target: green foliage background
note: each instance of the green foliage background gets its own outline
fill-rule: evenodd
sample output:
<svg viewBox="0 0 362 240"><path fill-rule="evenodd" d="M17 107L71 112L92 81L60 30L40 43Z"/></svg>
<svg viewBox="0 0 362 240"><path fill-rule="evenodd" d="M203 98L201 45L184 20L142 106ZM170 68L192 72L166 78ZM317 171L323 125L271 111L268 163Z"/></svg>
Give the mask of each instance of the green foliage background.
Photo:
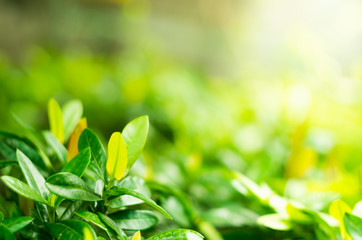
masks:
<svg viewBox="0 0 362 240"><path fill-rule="evenodd" d="M358 1L308 1L304 2L276 0L271 3L260 1L168 1L164 0L150 1L24 1L2 1L0 13L2 35L0 39L0 130L18 131L10 113L15 113L31 125L39 129L48 128L46 105L51 96L62 103L75 98L82 101L89 126L107 140L113 131L120 131L127 122L138 116L148 114L150 119L150 134L143 156L133 169L134 174L177 187L187 194L199 212L208 212L210 220L215 213L206 211L227 206L244 206L241 211L254 211L261 215L269 211L245 203L230 185L225 168L240 172L259 183L265 182L279 194L301 201L312 209L326 211L333 200L341 198L353 207L362 198L361 140L362 136L361 64L360 33L362 28L360 19L362 6ZM240 227L251 219L241 219ZM224 227L214 219L216 226Z"/></svg>

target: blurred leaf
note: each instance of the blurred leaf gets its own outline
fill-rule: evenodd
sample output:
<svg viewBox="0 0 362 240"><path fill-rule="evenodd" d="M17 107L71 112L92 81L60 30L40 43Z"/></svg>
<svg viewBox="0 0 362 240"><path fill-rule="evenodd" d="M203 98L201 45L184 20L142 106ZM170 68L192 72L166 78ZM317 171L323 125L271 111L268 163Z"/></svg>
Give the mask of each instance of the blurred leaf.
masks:
<svg viewBox="0 0 362 240"><path fill-rule="evenodd" d="M62 111L63 113L63 118L62 118L64 126L64 140L67 141L77 124L81 118L83 113L83 107L81 101L77 100L71 100L63 105Z"/></svg>
<svg viewBox="0 0 362 240"><path fill-rule="evenodd" d="M0 160L0 169L6 167L10 165L17 164L17 161L13 160Z"/></svg>
<svg viewBox="0 0 362 240"><path fill-rule="evenodd" d="M90 148L91 152L91 162L89 166L97 175L103 179L104 179L105 169L105 167L107 159L105 151L99 139L94 132L89 129L85 129L82 133L79 139L78 145L79 151L80 151L88 147Z"/></svg>
<svg viewBox="0 0 362 240"><path fill-rule="evenodd" d="M358 217L353 215L346 212L344 216L344 223L346 230L352 238L352 239L357 240L361 240L362 238L362 219Z"/></svg>
<svg viewBox="0 0 362 240"><path fill-rule="evenodd" d="M151 212L150 211L140 210L123 210L125 211L120 211L112 214L108 216L119 226L117 227L128 230L144 230L150 228L155 225L158 221L157 217Z"/></svg>
<svg viewBox="0 0 362 240"><path fill-rule="evenodd" d="M134 235L133 235L131 240L141 240L141 232L140 231L136 231L138 232L134 233Z"/></svg>
<svg viewBox="0 0 362 240"><path fill-rule="evenodd" d="M56 138L54 134L48 131L44 131L43 134L48 144L49 144L56 154L61 163L64 164L66 163L67 150L60 141Z"/></svg>
<svg viewBox="0 0 362 240"><path fill-rule="evenodd" d="M126 125L122 132L122 136L126 145L127 149L127 156L128 160L126 173L127 172L131 169L131 168L140 155L141 154L146 142L148 134L149 128L149 123L148 116L142 116L133 120Z"/></svg>
<svg viewBox="0 0 362 240"><path fill-rule="evenodd" d="M63 144L64 142L64 127L63 123L62 112L60 107L56 100L52 98L48 103L48 114L50 129L51 133L59 140L59 142Z"/></svg>
<svg viewBox="0 0 362 240"><path fill-rule="evenodd" d="M81 178L73 174L63 172L65 173L60 173L53 175L46 180L46 185L50 191L56 194L65 198L74 200L93 201L97 201L102 199L98 195L91 190Z"/></svg>
<svg viewBox="0 0 362 240"><path fill-rule="evenodd" d="M1 178L4 183L11 189L21 195L27 198L41 203L48 204L48 202L40 195L34 190L28 186L28 185L21 181L13 177L9 176L2 176Z"/></svg>
<svg viewBox="0 0 362 240"><path fill-rule="evenodd" d="M14 233L18 231L26 226L32 222L34 218L25 216L20 216L22 217L17 217L6 219L3 222L3 223L10 231Z"/></svg>
<svg viewBox="0 0 362 240"><path fill-rule="evenodd" d="M96 235L94 231L91 226L87 223L83 221L79 220L71 219L67 219L69 220L65 220L61 221L61 223L71 228L77 232L78 234L83 235L84 230L85 228L88 229L93 237L94 239L96 236Z"/></svg>
<svg viewBox="0 0 362 240"><path fill-rule="evenodd" d="M346 203L341 200L335 200L330 206L329 210L329 214L339 221L340 225L340 229L342 237L343 240L350 240L351 238L346 231L346 229L344 223L344 217L345 213L351 213L351 209Z"/></svg>
<svg viewBox="0 0 362 240"><path fill-rule="evenodd" d="M83 230L84 240L95 240L95 239L91 231L91 230L88 229L90 228L83 228Z"/></svg>
<svg viewBox="0 0 362 240"><path fill-rule="evenodd" d="M108 156L106 165L106 169L109 177L112 182L113 179L120 180L124 176L127 165L127 151L125 143L120 132L116 132L111 135L108 145Z"/></svg>
<svg viewBox="0 0 362 240"><path fill-rule="evenodd" d="M113 196L119 196L125 194L133 196L142 200L146 203L153 207L159 211L167 218L172 219L172 218L166 211L150 198L145 196L142 194L135 191L124 188L121 188L117 186L113 186L110 191L106 191L106 194Z"/></svg>
<svg viewBox="0 0 362 240"><path fill-rule="evenodd" d="M79 152L78 147L78 145L79 139L83 131L83 130L87 128L87 123L86 118L81 118L75 128L71 135L69 140L68 147L67 161L68 161L74 157L75 157L78 152Z"/></svg>
<svg viewBox="0 0 362 240"><path fill-rule="evenodd" d="M174 239L175 240L201 240L205 238L200 234L194 231L185 229L173 229L175 230L170 230L160 233L149 238L146 239L149 240L170 240Z"/></svg>
<svg viewBox="0 0 362 240"><path fill-rule="evenodd" d="M80 234L75 230L64 224L60 223L48 223L46 224L51 233L52 237L58 240L83 240L83 236Z"/></svg>
<svg viewBox="0 0 362 240"><path fill-rule="evenodd" d="M14 234L10 231L10 229L5 226L6 225L0 224L0 240L16 240L16 238Z"/></svg>
<svg viewBox="0 0 362 240"><path fill-rule="evenodd" d="M282 217L281 215L277 214L267 214L269 215L264 215L258 218L257 221L258 223L267 227L273 229L281 231L287 231L291 229L292 227L290 221Z"/></svg>

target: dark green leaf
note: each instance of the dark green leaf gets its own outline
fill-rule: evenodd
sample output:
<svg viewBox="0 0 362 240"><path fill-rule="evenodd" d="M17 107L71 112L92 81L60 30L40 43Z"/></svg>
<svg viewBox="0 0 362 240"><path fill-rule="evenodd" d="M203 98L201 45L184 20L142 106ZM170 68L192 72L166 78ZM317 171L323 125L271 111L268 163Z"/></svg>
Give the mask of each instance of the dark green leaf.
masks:
<svg viewBox="0 0 362 240"><path fill-rule="evenodd" d="M120 228L128 230L144 230L149 228L155 225L158 221L157 217L150 211L142 210L126 210L124 211L120 211L110 215L109 216Z"/></svg>
<svg viewBox="0 0 362 240"><path fill-rule="evenodd" d="M10 229L5 226L6 225L0 224L0 240L16 240L16 238L14 234L10 231Z"/></svg>
<svg viewBox="0 0 362 240"><path fill-rule="evenodd" d="M87 211L78 211L80 212L76 212L75 214L87 221L106 231L107 231L107 227L101 220L97 214Z"/></svg>
<svg viewBox="0 0 362 240"><path fill-rule="evenodd" d="M68 172L78 176L79 177L81 177L86 169L90 161L91 156L89 148L86 148L81 151L71 160L63 167L61 171L64 172Z"/></svg>
<svg viewBox="0 0 362 240"><path fill-rule="evenodd" d="M13 233L18 231L26 226L32 222L34 218L25 216L20 216L22 217L16 217L7 219L3 221L3 224Z"/></svg>
<svg viewBox="0 0 362 240"><path fill-rule="evenodd" d="M13 164L17 164L17 161L13 160L0 160L0 169L8 166Z"/></svg>
<svg viewBox="0 0 362 240"><path fill-rule="evenodd" d="M196 231L184 229L173 229L175 230L170 230L160 233L149 238L146 240L202 240L204 237Z"/></svg>
<svg viewBox="0 0 362 240"><path fill-rule="evenodd" d="M34 190L28 186L28 185L21 181L13 177L9 176L2 176L1 178L4 183L11 189L21 195L27 198L41 203L48 204L48 202L40 195Z"/></svg>
<svg viewBox="0 0 362 240"><path fill-rule="evenodd" d="M68 220L61 221L61 223L71 228L77 232L81 235L83 235L84 232L83 231L84 228L88 228L93 236L94 240L96 237L96 235L94 231L91 226L87 223L83 221L79 220L70 219Z"/></svg>
<svg viewBox="0 0 362 240"><path fill-rule="evenodd" d="M362 219L354 215L347 213L345 213L344 218L345 227L347 231L354 240L361 240L362 238Z"/></svg>
<svg viewBox="0 0 362 240"><path fill-rule="evenodd" d="M78 211L81 206L83 205L83 201L75 201L73 202L67 207L63 213L60 218L60 220L63 220L70 219L76 211Z"/></svg>
<svg viewBox="0 0 362 240"><path fill-rule="evenodd" d="M24 176L27 181L28 185L37 192L46 200L49 194L49 190L45 187L45 180L44 178L28 157L19 150L17 150L17 158L22 171Z"/></svg>
<svg viewBox="0 0 362 240"><path fill-rule="evenodd" d="M102 199L98 195L91 190L81 178L73 174L69 173L60 173L53 175L46 180L46 185L50 191L56 194L65 198L74 200L93 201L97 201Z"/></svg>
<svg viewBox="0 0 362 240"><path fill-rule="evenodd" d="M83 236L77 232L77 231L66 225L61 223L48 223L46 224L51 233L52 237L58 240L83 240Z"/></svg>
<svg viewBox="0 0 362 240"><path fill-rule="evenodd" d="M128 240L128 238L124 231L120 228L117 225L113 220L106 215L98 212L99 213L97 213L102 222L108 227L110 228L117 233L117 235L123 239Z"/></svg>
<svg viewBox="0 0 362 240"><path fill-rule="evenodd" d="M118 196L126 194L129 195L133 196L142 200L146 203L158 210L167 218L172 219L172 217L160 206L150 198L145 196L142 194L138 192L124 188L121 188L117 186L115 186L105 193L114 196Z"/></svg>
<svg viewBox="0 0 362 240"><path fill-rule="evenodd" d="M105 151L101 142L94 132L87 128L82 133L79 139L78 146L79 151L89 147L91 152L91 162L89 166L90 169L103 179L104 179L105 173L105 167L107 158L106 155Z"/></svg>

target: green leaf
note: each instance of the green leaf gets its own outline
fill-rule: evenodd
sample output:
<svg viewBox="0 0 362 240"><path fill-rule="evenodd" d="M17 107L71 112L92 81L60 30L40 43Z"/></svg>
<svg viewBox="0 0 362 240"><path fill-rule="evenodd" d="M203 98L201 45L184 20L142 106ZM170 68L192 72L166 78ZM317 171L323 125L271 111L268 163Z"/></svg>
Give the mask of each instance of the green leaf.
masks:
<svg viewBox="0 0 362 240"><path fill-rule="evenodd" d="M26 216L19 216L21 217L16 217L7 219L3 221L3 224L13 233L18 231L26 226L32 222L34 218Z"/></svg>
<svg viewBox="0 0 362 240"><path fill-rule="evenodd" d="M278 214L269 214L259 217L257 220L258 223L267 227L273 229L281 231L287 231L291 229L291 224L289 220L284 218Z"/></svg>
<svg viewBox="0 0 362 240"><path fill-rule="evenodd" d="M40 195L34 190L28 186L28 185L21 181L13 177L9 176L2 176L1 178L4 183L11 189L21 195L27 198L41 203L48 204L48 202Z"/></svg>
<svg viewBox="0 0 362 240"><path fill-rule="evenodd" d="M170 230L160 233L149 238L146 239L148 240L201 240L205 238L199 233L195 231L186 229L172 229L174 230Z"/></svg>
<svg viewBox="0 0 362 240"><path fill-rule="evenodd" d="M19 150L17 150L17 157L19 164L24 176L27 181L28 185L37 192L45 199L47 199L49 192L47 188L45 186L45 180L38 170L27 156Z"/></svg>
<svg viewBox="0 0 362 240"><path fill-rule="evenodd" d="M68 172L78 176L78 177L82 177L83 174L87 167L90 162L91 155L90 152L90 147L86 148L81 151L71 160L62 168L61 172Z"/></svg>
<svg viewBox="0 0 362 240"><path fill-rule="evenodd" d="M109 177L112 182L113 179L120 180L124 176L127 165L127 151L125 143L120 132L116 132L111 135L108 145L108 156L106 165L106 169Z"/></svg>
<svg viewBox="0 0 362 240"><path fill-rule="evenodd" d="M122 132L122 136L126 145L127 149L127 155L128 159L127 168L127 172L129 171L142 152L146 142L148 134L149 128L149 121L148 116L142 116L133 120L126 125Z"/></svg>
<svg viewBox="0 0 362 240"><path fill-rule="evenodd" d="M104 180L105 172L105 167L107 158L106 155L105 151L101 142L94 132L87 128L82 133L79 139L78 146L79 151L89 147L91 152L91 162L88 167L100 177Z"/></svg>
<svg viewBox="0 0 362 240"><path fill-rule="evenodd" d="M125 211L120 211L110 215L109 216L118 226L120 228L128 230L144 230L150 228L155 225L158 221L157 217L150 211L142 210L123 210Z"/></svg>
<svg viewBox="0 0 362 240"><path fill-rule="evenodd" d="M117 233L117 236L121 237L121 239L128 240L128 238L125 232L120 228L117 225L113 220L106 215L99 212L97 213L102 222L107 226Z"/></svg>
<svg viewBox="0 0 362 240"><path fill-rule="evenodd" d="M340 222L340 230L342 237L342 239L347 240L351 239L349 235L346 231L346 229L344 225L344 217L345 213L351 213L351 209L344 201L340 200L336 200L330 205L329 212L331 216L332 216Z"/></svg>
<svg viewBox="0 0 362 240"><path fill-rule="evenodd" d="M141 178L134 176L132 176L127 177L121 181L115 181L114 185L122 188L126 188L140 193L147 197L151 197L151 193L147 186L146 187L145 181ZM143 203L143 200L141 200L132 196L128 195L123 195L109 200L108 205L111 208L120 208L122 207L135 205Z"/></svg>
<svg viewBox="0 0 362 240"><path fill-rule="evenodd" d="M13 160L0 160L0 169L8 166L13 164L17 164L17 161Z"/></svg>
<svg viewBox="0 0 362 240"><path fill-rule="evenodd" d="M4 220L4 216L3 212L0 211L0 223Z"/></svg>
<svg viewBox="0 0 362 240"><path fill-rule="evenodd" d="M166 218L171 219L173 218L160 206L150 198L145 196L144 195L140 193L129 189L123 188L117 187L119 186L115 186L110 189L112 190L107 191L106 194L113 196L118 196L126 194L129 195L133 196L142 200L146 203L153 207L162 213Z"/></svg>
<svg viewBox="0 0 362 240"><path fill-rule="evenodd" d="M354 240L362 240L362 219L358 217L348 213L345 213L344 218L344 223L346 230Z"/></svg>
<svg viewBox="0 0 362 240"><path fill-rule="evenodd" d="M59 219L62 220L70 219L76 211L78 211L81 206L83 206L84 201L75 201L71 203L65 210Z"/></svg>
<svg viewBox="0 0 362 240"><path fill-rule="evenodd" d="M50 231L52 237L58 240L83 240L83 236L77 232L77 231L66 225L61 223L47 223L46 225Z"/></svg>
<svg viewBox="0 0 362 240"><path fill-rule="evenodd" d="M65 173L60 173L53 175L46 180L46 185L50 191L56 194L65 198L74 200L93 201L97 201L102 199L98 195L91 190L81 178L73 174L64 172Z"/></svg>
<svg viewBox="0 0 362 240"><path fill-rule="evenodd" d="M91 223L104 230L107 231L107 227L101 220L97 214L87 211L80 211L75 213L76 215Z"/></svg>
<svg viewBox="0 0 362 240"><path fill-rule="evenodd" d="M50 146L52 148L60 162L64 164L66 163L67 150L61 142L57 139L53 133L48 131L44 131L43 134L45 139Z"/></svg>
<svg viewBox="0 0 362 240"><path fill-rule="evenodd" d="M0 240L16 240L16 238L14 234L10 231L10 229L5 226L6 225L0 224Z"/></svg>
<svg viewBox="0 0 362 240"><path fill-rule="evenodd" d="M94 231L91 226L87 223L83 221L79 220L69 219L70 220L66 220L59 222L71 228L77 232L81 235L83 235L83 232L84 228L88 229L93 237L94 238L96 238L96 235Z"/></svg>
<svg viewBox="0 0 362 240"><path fill-rule="evenodd" d="M62 109L63 114L64 132L64 137L65 141L67 141L74 129L77 124L81 118L83 113L83 107L81 101L77 100L72 100L66 103L65 103Z"/></svg>
<svg viewBox="0 0 362 240"><path fill-rule="evenodd" d="M63 123L62 112L60 107L56 100L52 98L48 103L48 119L49 117L50 130L59 141L63 144L64 142L64 127Z"/></svg>

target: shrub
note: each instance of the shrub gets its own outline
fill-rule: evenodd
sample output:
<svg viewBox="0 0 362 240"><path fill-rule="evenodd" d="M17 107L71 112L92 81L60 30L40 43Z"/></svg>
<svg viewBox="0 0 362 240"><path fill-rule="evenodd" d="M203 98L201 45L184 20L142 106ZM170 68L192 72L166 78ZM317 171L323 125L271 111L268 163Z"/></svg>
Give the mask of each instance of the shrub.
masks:
<svg viewBox="0 0 362 240"><path fill-rule="evenodd" d="M44 131L40 134L15 116L16 121L25 129L26 137L21 137L10 133L0 132L0 166L6 174L0 178L7 188L2 188L0 219L0 239L84 239L88 240L99 239L141 240L141 231L154 227L158 221L158 216L152 211L139 207L147 205L162 214L165 218L172 219L169 213L152 199L150 190L142 178L134 176L127 176L129 171L142 152L147 138L149 125L147 116L142 116L128 123L121 133L117 131L111 135L108 143L107 154L100 140L94 132L87 127L86 119L82 117L82 104L78 101L70 101L61 109L59 104L52 98L48 105L50 131ZM193 230L181 229L163 231L146 239L152 240L173 239L203 239L202 235ZM67 143L67 148L62 144Z"/></svg>

